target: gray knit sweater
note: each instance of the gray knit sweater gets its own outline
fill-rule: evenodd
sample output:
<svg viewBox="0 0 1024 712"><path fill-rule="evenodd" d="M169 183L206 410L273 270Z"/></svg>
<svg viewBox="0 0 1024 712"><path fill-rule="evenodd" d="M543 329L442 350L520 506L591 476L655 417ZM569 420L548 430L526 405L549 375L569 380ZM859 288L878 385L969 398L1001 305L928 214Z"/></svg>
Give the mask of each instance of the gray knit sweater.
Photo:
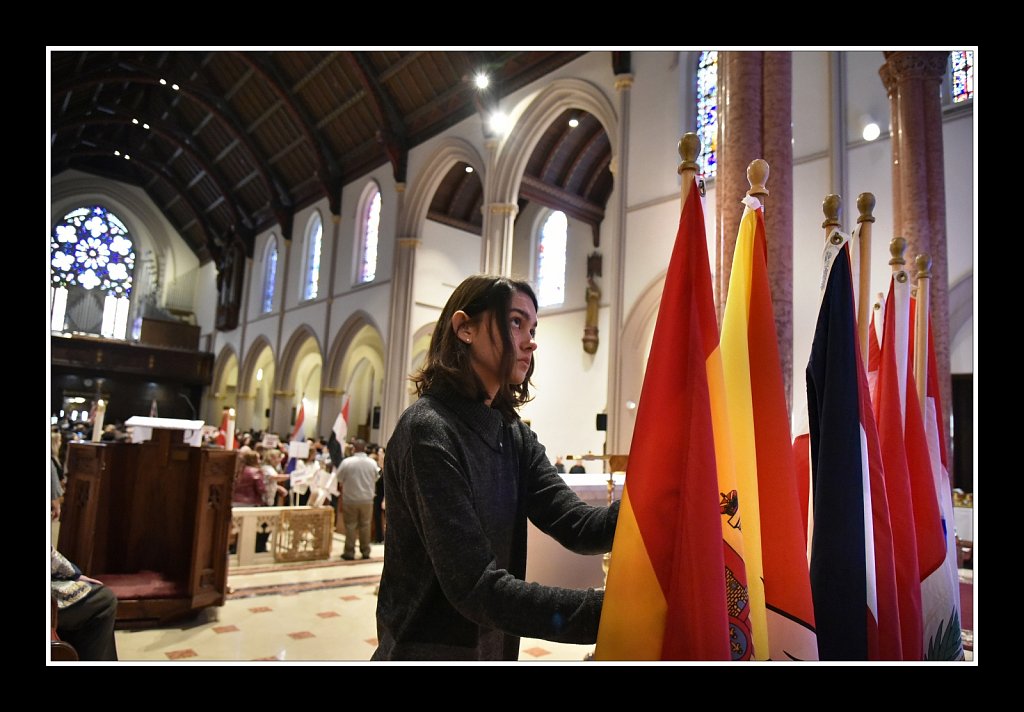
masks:
<svg viewBox="0 0 1024 712"><path fill-rule="evenodd" d="M520 636L583 644L595 642L603 598L602 591L564 589L525 582L527 520L578 554L599 554L611 549L619 504L594 508L582 502L557 474L533 432L520 419L508 424L496 410L454 394L434 392L421 398L403 414L388 445L385 485L388 522L384 565L377 608L378 644L373 659L517 660Z"/></svg>

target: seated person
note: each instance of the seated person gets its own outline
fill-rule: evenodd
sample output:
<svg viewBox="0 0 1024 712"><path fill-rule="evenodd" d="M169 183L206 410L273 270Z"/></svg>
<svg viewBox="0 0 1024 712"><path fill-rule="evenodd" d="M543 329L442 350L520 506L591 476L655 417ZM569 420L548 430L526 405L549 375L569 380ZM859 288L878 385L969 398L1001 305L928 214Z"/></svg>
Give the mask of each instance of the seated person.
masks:
<svg viewBox="0 0 1024 712"><path fill-rule="evenodd" d="M263 473L259 467L258 457L253 450L244 450L239 455L239 461L240 469L236 475L231 503L236 506L264 506L265 485Z"/></svg>
<svg viewBox="0 0 1024 712"><path fill-rule="evenodd" d="M117 661L117 654L114 633L117 605L117 599L113 592L99 581L83 575L78 568L51 546L51 596L56 602L58 610L56 624L57 635L76 649L80 660L87 661Z"/></svg>
<svg viewBox="0 0 1024 712"><path fill-rule="evenodd" d="M570 474L578 474L585 473L586 471L582 460L576 459L573 464L569 471Z"/></svg>

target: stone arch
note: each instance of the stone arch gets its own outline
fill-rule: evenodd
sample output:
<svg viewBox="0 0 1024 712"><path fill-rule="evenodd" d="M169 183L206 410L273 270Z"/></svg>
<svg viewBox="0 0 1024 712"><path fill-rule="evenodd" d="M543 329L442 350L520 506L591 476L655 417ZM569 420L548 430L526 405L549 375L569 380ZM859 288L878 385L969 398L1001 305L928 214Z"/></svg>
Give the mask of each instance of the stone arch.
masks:
<svg viewBox="0 0 1024 712"><path fill-rule="evenodd" d="M273 358L273 346L265 335L259 335L248 348L243 362L241 363L239 371L239 382L246 384L247 390L251 382L255 377L256 365L260 356L265 348L269 348Z"/></svg>
<svg viewBox="0 0 1024 712"><path fill-rule="evenodd" d="M616 164L619 152L618 137L618 118L611 102L600 88L588 81L570 78L553 81L533 97L525 100L511 113L512 130L499 146L493 180L494 188L488 200L492 202L513 204L517 202L520 184L527 164L538 142L551 123L563 112L569 109L581 109L593 115L602 125L609 138L612 155L612 165Z"/></svg>
<svg viewBox="0 0 1024 712"><path fill-rule="evenodd" d="M343 367L349 348L360 331L365 327L373 329L383 344L383 339L381 330L372 317L366 312L362 310L357 310L347 319L338 332L328 354L324 368L324 383L333 387L345 385L340 383L343 376Z"/></svg>
<svg viewBox="0 0 1024 712"><path fill-rule="evenodd" d="M611 452L627 453L631 442L635 424L636 408L627 408L627 401L639 403L644 378L649 339L656 322L667 274L665 270L647 285L634 303L624 323L620 347L619 363L613 367L619 368L620 402L609 404L609 413L614 420Z"/></svg>
<svg viewBox="0 0 1024 712"><path fill-rule="evenodd" d="M232 345L225 344L216 357L214 363L212 384L207 388L207 396L205 405L206 419L207 423L219 423L222 408L226 406L238 406L226 391L225 379L228 369L233 365L238 371L239 363L237 353Z"/></svg>
<svg viewBox="0 0 1024 712"><path fill-rule="evenodd" d="M306 343L311 338L316 345L316 350L323 356L323 351L314 329L305 324L301 324L291 335L285 347L282 349L278 365L278 371L275 375L278 390L283 391L294 390L295 382L295 368Z"/></svg>
<svg viewBox="0 0 1024 712"><path fill-rule="evenodd" d="M430 204L437 189L453 165L461 161L470 165L479 176L482 183L486 186L484 161L475 147L464 139L452 137L447 137L441 141L417 177L412 183L412 189L406 203L407 208L401 218L398 237L412 237L421 235L425 223Z"/></svg>

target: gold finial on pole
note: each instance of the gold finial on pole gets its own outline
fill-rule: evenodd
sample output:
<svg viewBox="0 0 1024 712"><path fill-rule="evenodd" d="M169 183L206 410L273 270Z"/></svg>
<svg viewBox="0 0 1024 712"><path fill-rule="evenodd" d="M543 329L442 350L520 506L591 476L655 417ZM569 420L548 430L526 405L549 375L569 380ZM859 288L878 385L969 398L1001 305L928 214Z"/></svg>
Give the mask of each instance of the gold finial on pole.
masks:
<svg viewBox="0 0 1024 712"><path fill-rule="evenodd" d="M840 196L836 194L830 194L825 197L822 205L822 209L826 219L822 224L827 237L833 228L840 228L841 224L839 218L842 200Z"/></svg>
<svg viewBox="0 0 1024 712"><path fill-rule="evenodd" d="M922 413L926 412L926 401L928 370L928 341L930 297L929 281L931 277L931 267L932 261L929 254L920 254L915 258L917 285L915 324L915 353L914 373L919 399L922 409Z"/></svg>
<svg viewBox="0 0 1024 712"><path fill-rule="evenodd" d="M871 264L871 240L873 224L875 219L872 213L876 202L875 197L872 193L866 192L859 195L856 202L859 214L857 221L859 229L859 263L858 306L857 310L858 320L858 330L864 363L867 363L868 355L869 315Z"/></svg>
<svg viewBox="0 0 1024 712"><path fill-rule="evenodd" d="M764 159L754 159L748 166L746 174L750 189L747 193L748 196L755 197L764 205L765 201L769 194L766 184L770 170L769 164Z"/></svg>
<svg viewBox="0 0 1024 712"><path fill-rule="evenodd" d="M677 171L682 177L680 194L681 198L680 210L684 206L690 190L693 184L694 178L699 167L696 161L701 149L701 142L696 132L687 132L682 136L677 145L677 149L681 160Z"/></svg>

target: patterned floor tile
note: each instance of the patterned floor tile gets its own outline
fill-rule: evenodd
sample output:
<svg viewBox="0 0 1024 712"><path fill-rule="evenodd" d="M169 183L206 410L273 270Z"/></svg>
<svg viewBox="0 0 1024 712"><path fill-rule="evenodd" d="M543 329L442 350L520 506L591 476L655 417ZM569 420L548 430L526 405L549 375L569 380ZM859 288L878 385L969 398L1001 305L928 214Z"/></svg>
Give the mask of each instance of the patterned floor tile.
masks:
<svg viewBox="0 0 1024 712"><path fill-rule="evenodd" d="M213 632L220 634L224 633L237 632L241 629L234 625L225 625L223 626L217 626L213 628Z"/></svg>
<svg viewBox="0 0 1024 712"><path fill-rule="evenodd" d="M539 647L534 647L522 651L534 657L540 657L545 656L550 654L549 651Z"/></svg>
<svg viewBox="0 0 1024 712"><path fill-rule="evenodd" d="M198 657L198 653L192 649L182 649L184 650L169 651L165 653L168 658L172 660L183 659L187 658Z"/></svg>
<svg viewBox="0 0 1024 712"><path fill-rule="evenodd" d="M309 631L299 631L297 632L289 633L288 636L296 640L316 637L313 633Z"/></svg>

